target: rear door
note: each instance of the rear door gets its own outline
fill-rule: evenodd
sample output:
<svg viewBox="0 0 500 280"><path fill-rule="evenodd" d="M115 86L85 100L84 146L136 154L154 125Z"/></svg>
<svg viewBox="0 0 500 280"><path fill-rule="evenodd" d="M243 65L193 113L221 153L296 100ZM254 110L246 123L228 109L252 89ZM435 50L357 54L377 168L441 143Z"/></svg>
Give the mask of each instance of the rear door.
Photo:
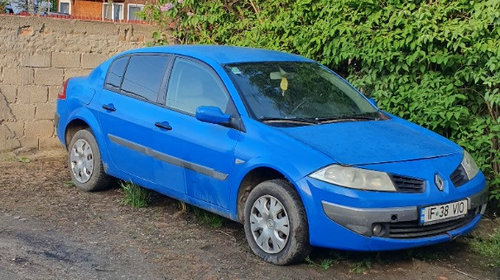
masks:
<svg viewBox="0 0 500 280"><path fill-rule="evenodd" d="M163 137L169 129L168 123L161 123L157 121L165 118L161 117L167 110L160 105L162 93L165 89L166 81L165 76L171 62L171 56L160 54L139 54L118 58L112 63L109 69L102 94L99 95L98 106L98 115L103 132L105 133L111 159L114 166L124 174L124 180L137 178L151 182L156 182L156 176L168 174L169 180L167 186L181 194L185 194L185 188L184 171L176 165L167 164L153 160L155 155L154 148L163 145L168 145Z"/></svg>

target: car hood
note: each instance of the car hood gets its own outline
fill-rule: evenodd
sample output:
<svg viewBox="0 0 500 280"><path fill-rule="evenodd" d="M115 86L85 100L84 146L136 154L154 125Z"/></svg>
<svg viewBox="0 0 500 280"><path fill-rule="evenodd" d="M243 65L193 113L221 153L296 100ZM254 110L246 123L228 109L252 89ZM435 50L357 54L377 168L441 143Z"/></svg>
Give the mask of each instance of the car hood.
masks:
<svg viewBox="0 0 500 280"><path fill-rule="evenodd" d="M356 121L286 128L278 128L284 133L323 153L339 163L350 165L358 165L405 161L439 157L461 152L461 148L447 139L435 133L407 121L395 117L389 120L371 121Z"/></svg>

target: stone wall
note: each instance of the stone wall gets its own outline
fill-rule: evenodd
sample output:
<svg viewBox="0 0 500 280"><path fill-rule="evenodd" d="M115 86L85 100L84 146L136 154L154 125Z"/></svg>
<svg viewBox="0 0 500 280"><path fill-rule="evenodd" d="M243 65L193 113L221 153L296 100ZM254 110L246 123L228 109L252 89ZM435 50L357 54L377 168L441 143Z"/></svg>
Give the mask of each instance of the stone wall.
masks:
<svg viewBox="0 0 500 280"><path fill-rule="evenodd" d="M154 28L148 25L137 25L102 22L89 22L74 20L0 15L0 151L11 150L22 147L33 147L39 149L58 146L55 134L53 121L57 94L64 80L74 76L87 75L95 66L116 53L133 48L142 47L151 36Z"/></svg>

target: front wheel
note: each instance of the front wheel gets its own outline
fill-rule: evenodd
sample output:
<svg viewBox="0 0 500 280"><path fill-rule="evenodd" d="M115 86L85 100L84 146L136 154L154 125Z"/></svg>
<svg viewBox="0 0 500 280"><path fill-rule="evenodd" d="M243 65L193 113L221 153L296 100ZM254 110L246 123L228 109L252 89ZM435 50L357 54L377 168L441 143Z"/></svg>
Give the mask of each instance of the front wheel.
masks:
<svg viewBox="0 0 500 280"><path fill-rule="evenodd" d="M284 265L296 262L301 261L307 256L310 251L308 236L308 227L306 215L300 198L293 187L287 182L283 180L269 180L261 183L254 188L250 193L245 205L244 225L245 233L249 246L255 254L264 260L273 264Z"/></svg>
<svg viewBox="0 0 500 280"><path fill-rule="evenodd" d="M95 191L105 189L109 187L111 180L109 176L105 174L100 154L97 143L92 133L87 129L77 131L71 140L68 151L68 161L71 177L75 185L80 189L86 191Z"/></svg>

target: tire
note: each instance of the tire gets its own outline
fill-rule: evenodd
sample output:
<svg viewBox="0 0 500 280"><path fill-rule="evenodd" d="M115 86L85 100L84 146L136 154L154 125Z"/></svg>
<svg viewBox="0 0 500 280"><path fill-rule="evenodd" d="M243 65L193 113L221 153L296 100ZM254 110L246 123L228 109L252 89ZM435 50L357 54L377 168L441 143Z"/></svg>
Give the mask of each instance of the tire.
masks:
<svg viewBox="0 0 500 280"><path fill-rule="evenodd" d="M83 129L76 132L71 140L68 150L68 164L72 180L77 188L88 192L102 190L109 188L111 181L111 177L107 175L104 171L99 149L95 138L90 130L86 129Z"/></svg>
<svg viewBox="0 0 500 280"><path fill-rule="evenodd" d="M247 241L252 251L259 257L267 262L279 265L285 265L303 261L310 251L307 217L301 200L293 186L286 181L278 179L261 182L251 191L245 204L244 217L244 228ZM288 220L288 226L285 225Z"/></svg>

